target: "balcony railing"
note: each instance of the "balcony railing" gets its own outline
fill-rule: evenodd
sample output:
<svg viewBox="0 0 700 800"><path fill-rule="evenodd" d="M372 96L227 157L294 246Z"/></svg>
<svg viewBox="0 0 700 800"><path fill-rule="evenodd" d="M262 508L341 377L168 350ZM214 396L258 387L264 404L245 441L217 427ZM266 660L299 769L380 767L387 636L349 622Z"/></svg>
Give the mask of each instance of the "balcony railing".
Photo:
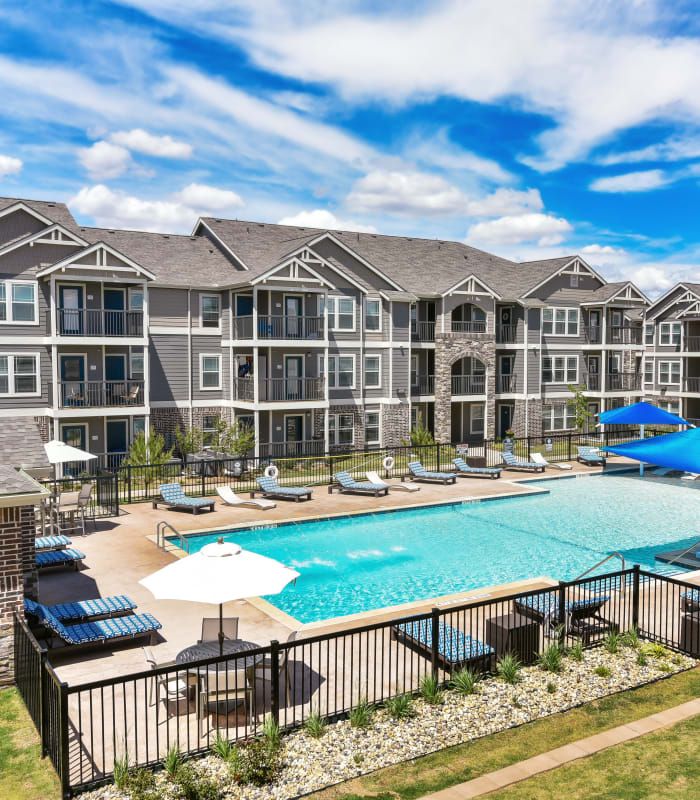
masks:
<svg viewBox="0 0 700 800"><path fill-rule="evenodd" d="M325 399L325 382L323 378L293 378L259 379L259 402L279 402L316 401ZM254 377L235 378L233 387L233 399L249 402L254 402Z"/></svg>
<svg viewBox="0 0 700 800"><path fill-rule="evenodd" d="M585 339L587 343L594 344L598 344L602 343L602 329L600 325L586 325L583 329Z"/></svg>
<svg viewBox="0 0 700 800"><path fill-rule="evenodd" d="M235 378L233 384L233 399L248 402L254 402L254 380L252 376L251 377Z"/></svg>
<svg viewBox="0 0 700 800"><path fill-rule="evenodd" d="M684 378L684 390L687 392L700 392L700 377L690 376Z"/></svg>
<svg viewBox="0 0 700 800"><path fill-rule="evenodd" d="M486 321L457 321L453 320L451 324L451 329L453 333L480 333L482 334L487 332L487 325Z"/></svg>
<svg viewBox="0 0 700 800"><path fill-rule="evenodd" d="M291 442L271 443L260 443L260 456L263 458L293 458L315 456L323 456L326 450L324 441L322 440L307 440Z"/></svg>
<svg viewBox="0 0 700 800"><path fill-rule="evenodd" d="M588 391L600 391L601 386L600 376L597 372L593 374L588 374L583 377L582 382L585 386Z"/></svg>
<svg viewBox="0 0 700 800"><path fill-rule="evenodd" d="M642 344L643 332L641 326L637 327L627 326L608 326L606 334L606 339L608 344Z"/></svg>
<svg viewBox="0 0 700 800"><path fill-rule="evenodd" d="M496 326L496 339L497 343L516 343L516 338L517 326L514 324L500 324Z"/></svg>
<svg viewBox="0 0 700 800"><path fill-rule="evenodd" d="M700 352L700 336L689 336L685 338L685 350L689 352Z"/></svg>
<svg viewBox="0 0 700 800"><path fill-rule="evenodd" d="M513 374L496 375L496 392L503 393L512 393L517 391L517 376Z"/></svg>
<svg viewBox="0 0 700 800"><path fill-rule="evenodd" d="M451 379L452 389L452 395L484 394L486 390L486 375L453 375Z"/></svg>
<svg viewBox="0 0 700 800"><path fill-rule="evenodd" d="M264 315L257 318L258 339L305 340L324 339L324 318L320 316L304 316ZM254 324L252 315L233 317L233 323L232 338L240 340L253 339Z"/></svg>
<svg viewBox="0 0 700 800"><path fill-rule="evenodd" d="M61 381L58 386L60 408L131 407L144 405L144 380L128 380L124 381Z"/></svg>
<svg viewBox="0 0 700 800"><path fill-rule="evenodd" d="M617 373L607 373L605 391L633 391L641 389L641 374L629 372L621 372Z"/></svg>
<svg viewBox="0 0 700 800"><path fill-rule="evenodd" d="M414 384L412 381L411 394L415 396L418 395L430 395L434 394L434 376L418 376Z"/></svg>
<svg viewBox="0 0 700 800"><path fill-rule="evenodd" d="M411 336L413 341L427 342L431 342L435 340L435 322L420 321L411 323Z"/></svg>
<svg viewBox="0 0 700 800"><path fill-rule="evenodd" d="M59 336L118 337L143 337L143 310L74 309L57 308L57 332Z"/></svg>
<svg viewBox="0 0 700 800"><path fill-rule="evenodd" d="M684 416L686 417L682 417L690 424L696 427L700 427L700 418L690 418L692 417Z"/></svg>

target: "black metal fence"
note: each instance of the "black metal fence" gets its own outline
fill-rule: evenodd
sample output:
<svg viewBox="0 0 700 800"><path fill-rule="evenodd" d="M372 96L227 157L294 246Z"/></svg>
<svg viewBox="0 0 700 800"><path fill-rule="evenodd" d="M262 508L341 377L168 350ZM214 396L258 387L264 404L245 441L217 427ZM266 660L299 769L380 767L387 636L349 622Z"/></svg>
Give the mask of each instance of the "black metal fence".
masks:
<svg viewBox="0 0 700 800"><path fill-rule="evenodd" d="M119 516L120 488L120 473L105 471L101 471L96 475L91 475L87 473L79 473L72 477L66 476L59 478L43 479L39 482L56 493L75 493L79 492L83 484L91 484L93 488L86 511L86 516L93 518L105 518Z"/></svg>
<svg viewBox="0 0 700 800"><path fill-rule="evenodd" d="M331 720L347 714L363 700L376 705L399 695L418 692L425 675L434 675L444 684L455 670L466 664L484 673L492 672L500 655L513 651L525 665L534 663L539 652L558 635L581 640L585 646L595 645L611 630L623 631L635 625L644 638L692 656L700 656L700 606L694 586L677 579L645 572L636 567L501 597L489 597L431 609L425 613L310 636L293 634L287 642L274 642L238 653L68 686L58 680L44 653L22 619L16 619L15 636L17 684L42 738L42 747L60 776L65 797L111 779L115 759L127 755L132 766L155 766L173 745L190 757L208 752L212 736L219 732L233 742L260 735L265 717L271 716L284 730L299 727L313 712ZM518 634L511 635L506 617L515 613L522 615ZM443 643L455 640L461 653L451 660Z"/></svg>

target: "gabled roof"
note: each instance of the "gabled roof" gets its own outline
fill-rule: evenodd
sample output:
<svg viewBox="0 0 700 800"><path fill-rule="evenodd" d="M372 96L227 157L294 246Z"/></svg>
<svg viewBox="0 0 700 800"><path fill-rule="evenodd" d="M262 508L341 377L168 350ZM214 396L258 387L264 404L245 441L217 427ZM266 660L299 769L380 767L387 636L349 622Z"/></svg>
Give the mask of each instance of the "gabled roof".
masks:
<svg viewBox="0 0 700 800"><path fill-rule="evenodd" d="M49 243L56 245L71 245L75 247L83 247L87 245L87 241L59 223L53 223L37 232L18 237L0 246L0 255L3 255L16 249L37 242Z"/></svg>
<svg viewBox="0 0 700 800"><path fill-rule="evenodd" d="M18 417L7 421L5 425L0 425L0 451L3 463L14 467L33 468L42 467L48 465L48 459L42 442L38 425L32 417Z"/></svg>
<svg viewBox="0 0 700 800"><path fill-rule="evenodd" d="M628 289L640 296L639 299L647 303L650 302L643 292L630 281L623 281L621 282L615 282L607 283L595 290L588 292L582 300L582 304L588 304L594 302L599 302L604 303L614 298ZM626 298L631 302L632 298Z"/></svg>
<svg viewBox="0 0 700 800"><path fill-rule="evenodd" d="M19 198L0 197L0 212L11 213L9 209L13 206L25 206L28 211L49 224L57 222L70 230L76 232L78 227L77 223L67 206L63 203L59 202L32 200Z"/></svg>

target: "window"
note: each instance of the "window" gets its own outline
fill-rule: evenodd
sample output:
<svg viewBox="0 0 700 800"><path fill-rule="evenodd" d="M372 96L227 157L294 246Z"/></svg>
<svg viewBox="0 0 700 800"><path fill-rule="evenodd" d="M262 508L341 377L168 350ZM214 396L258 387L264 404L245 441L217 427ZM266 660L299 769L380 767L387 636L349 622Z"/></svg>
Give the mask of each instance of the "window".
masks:
<svg viewBox="0 0 700 800"><path fill-rule="evenodd" d="M579 275L570 275L570 287L573 288L577 288L579 285Z"/></svg>
<svg viewBox="0 0 700 800"><path fill-rule="evenodd" d="M145 417L133 417L132 428L133 432L132 441L141 434L145 434Z"/></svg>
<svg viewBox="0 0 700 800"><path fill-rule="evenodd" d="M354 298L348 297L332 297L327 297L328 311L329 329L336 331L355 331L355 303Z"/></svg>
<svg viewBox="0 0 700 800"><path fill-rule="evenodd" d="M365 372L364 374L365 388L378 388L381 386L380 355L373 356L367 355L365 358Z"/></svg>
<svg viewBox="0 0 700 800"><path fill-rule="evenodd" d="M418 386L418 355L411 355L411 363L410 378L411 386Z"/></svg>
<svg viewBox="0 0 700 800"><path fill-rule="evenodd" d="M141 380L144 378L144 354L141 352L132 352L130 358L130 375L132 379Z"/></svg>
<svg viewBox="0 0 700 800"><path fill-rule="evenodd" d="M644 341L645 345L654 345L654 324L652 323L650 324L645 324L644 329Z"/></svg>
<svg viewBox="0 0 700 800"><path fill-rule="evenodd" d="M653 384L654 380L654 363L651 359L647 359L644 364L644 382L649 384Z"/></svg>
<svg viewBox="0 0 700 800"><path fill-rule="evenodd" d="M574 429L576 426L574 408L564 404L557 404L555 405L547 405L543 406L543 429L546 431L555 431L569 429Z"/></svg>
<svg viewBox="0 0 700 800"><path fill-rule="evenodd" d="M0 395L16 396L21 395L40 395L40 388L38 372L39 358L38 354L2 354L0 358Z"/></svg>
<svg viewBox="0 0 700 800"><path fill-rule="evenodd" d="M577 336L579 324L579 309L561 309L547 308L542 311L543 329L544 335L565 336Z"/></svg>
<svg viewBox="0 0 700 800"><path fill-rule="evenodd" d="M367 412L365 415L365 444L380 444L380 416L378 412Z"/></svg>
<svg viewBox="0 0 700 800"><path fill-rule="evenodd" d="M413 430L418 424L419 419L423 419L418 407L412 406L411 409L411 430Z"/></svg>
<svg viewBox="0 0 700 800"><path fill-rule="evenodd" d="M19 324L38 324L37 295L37 284L33 282L7 280L0 283L0 322Z"/></svg>
<svg viewBox="0 0 700 800"><path fill-rule="evenodd" d="M200 311L201 327L215 328L219 328L220 310L220 297L217 295L200 295Z"/></svg>
<svg viewBox="0 0 700 800"><path fill-rule="evenodd" d="M365 306L365 329L369 332L377 332L381 330L381 301L378 299L367 299Z"/></svg>
<svg viewBox="0 0 700 800"><path fill-rule="evenodd" d="M204 446L211 446L212 440L217 431L219 420L218 415L203 415L202 422L202 442Z"/></svg>
<svg viewBox="0 0 700 800"><path fill-rule="evenodd" d="M663 400L658 402L658 406L659 408L677 416L680 416L680 400L671 400L663 401Z"/></svg>
<svg viewBox="0 0 700 800"><path fill-rule="evenodd" d="M330 445L352 445L354 442L354 435L353 414L331 414L329 417L329 441Z"/></svg>
<svg viewBox="0 0 700 800"><path fill-rule="evenodd" d="M679 361L659 361L659 383L664 384L680 384L680 368L681 366Z"/></svg>
<svg viewBox="0 0 700 800"><path fill-rule="evenodd" d="M217 354L200 354L200 390L216 390L221 389L221 356Z"/></svg>
<svg viewBox="0 0 700 800"><path fill-rule="evenodd" d="M661 323L659 327L659 344L663 346L675 345L680 344L681 332L681 323Z"/></svg>
<svg viewBox="0 0 700 800"><path fill-rule="evenodd" d="M329 356L328 361L328 368L329 388L354 388L355 356ZM319 356L319 374L324 375L324 363L323 356Z"/></svg>
<svg viewBox="0 0 700 800"><path fill-rule="evenodd" d="M569 383L578 384L578 357L574 356L568 356L564 357L544 357L542 360L542 383L556 383L560 384Z"/></svg>
<svg viewBox="0 0 700 800"><path fill-rule="evenodd" d="M484 429L484 405L482 404L470 406L470 432L473 434L483 433Z"/></svg>
<svg viewBox="0 0 700 800"><path fill-rule="evenodd" d="M143 310L144 294L143 290L139 288L130 288L129 291L129 306L131 310Z"/></svg>

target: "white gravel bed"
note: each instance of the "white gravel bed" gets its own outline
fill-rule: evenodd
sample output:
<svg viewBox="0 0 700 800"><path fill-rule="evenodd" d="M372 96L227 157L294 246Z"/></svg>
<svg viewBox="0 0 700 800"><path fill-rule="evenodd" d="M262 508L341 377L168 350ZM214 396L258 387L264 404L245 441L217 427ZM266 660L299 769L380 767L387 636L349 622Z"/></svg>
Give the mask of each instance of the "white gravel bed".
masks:
<svg viewBox="0 0 700 800"><path fill-rule="evenodd" d="M227 763L213 755L191 763L222 780L223 797L245 800L288 800L370 772L547 716L611 694L639 686L696 666L693 659L672 654L660 660L648 654L646 666L636 664L637 651L625 648L613 655L601 647L585 652L581 662L566 656L560 673L547 672L536 666L522 668L518 684L512 686L493 676L480 681L477 694L461 695L448 690L442 705L430 705L419 698L414 701L415 717L396 721L383 709L376 710L369 729L354 729L347 720L328 725L323 736L317 739L300 730L284 735L281 749L282 767L274 782L263 787L234 784ZM129 794L109 786L81 795L88 800L129 800ZM157 777L163 800L179 797L162 771ZM597 666L606 666L610 672L610 677L602 677L593 672ZM554 684L554 691L548 690L548 684Z"/></svg>

